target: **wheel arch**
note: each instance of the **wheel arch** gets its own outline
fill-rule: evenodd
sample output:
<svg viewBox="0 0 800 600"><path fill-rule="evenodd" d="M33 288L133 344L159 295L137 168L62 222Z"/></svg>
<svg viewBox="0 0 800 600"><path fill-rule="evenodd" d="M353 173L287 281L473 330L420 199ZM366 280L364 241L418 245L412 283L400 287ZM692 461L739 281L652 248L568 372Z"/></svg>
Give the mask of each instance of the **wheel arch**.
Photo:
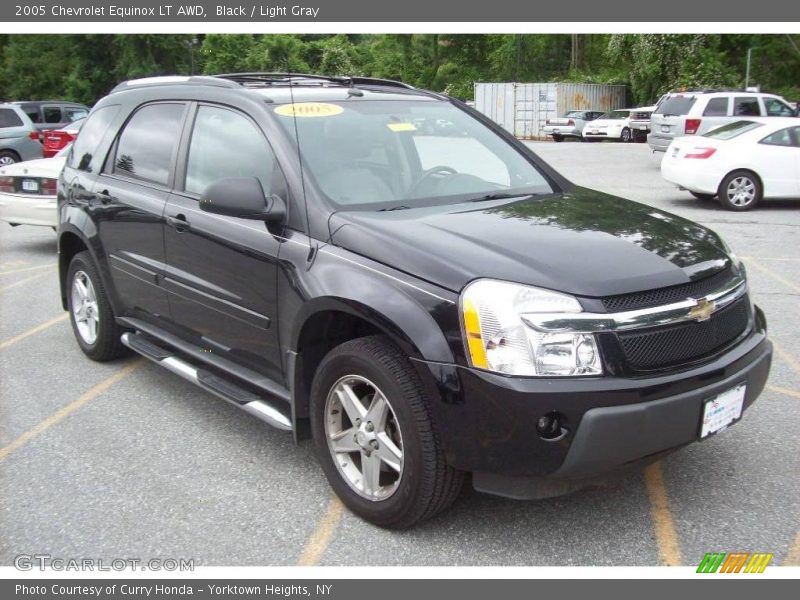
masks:
<svg viewBox="0 0 800 600"><path fill-rule="evenodd" d="M67 290L66 279L70 264L75 255L83 251L88 251L97 266L105 288L109 290L106 274L100 263L97 259L97 255L93 246L86 237L79 229L72 225L67 223L62 223L59 228L58 243L58 265L60 292L63 310L67 310Z"/></svg>

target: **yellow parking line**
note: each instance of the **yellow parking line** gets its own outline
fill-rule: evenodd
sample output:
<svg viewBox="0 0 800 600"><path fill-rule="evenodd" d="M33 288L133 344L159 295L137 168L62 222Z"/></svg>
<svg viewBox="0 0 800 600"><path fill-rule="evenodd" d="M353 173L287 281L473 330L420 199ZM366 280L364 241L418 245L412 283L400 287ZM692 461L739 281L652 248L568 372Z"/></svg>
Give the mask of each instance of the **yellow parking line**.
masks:
<svg viewBox="0 0 800 600"><path fill-rule="evenodd" d="M781 566L800 566L800 531L796 536L793 544L783 561Z"/></svg>
<svg viewBox="0 0 800 600"><path fill-rule="evenodd" d="M22 447L34 438L60 422L131 373L143 363L144 359L139 359L120 370L110 377L91 388L75 400L60 409L30 429L26 431L10 443L0 449L0 463L12 453Z"/></svg>
<svg viewBox="0 0 800 600"><path fill-rule="evenodd" d="M7 348L26 338L36 334L46 329L67 319L68 317L68 312L61 315L32 328L18 335L8 339L0 343L0 351Z"/></svg>
<svg viewBox="0 0 800 600"><path fill-rule="evenodd" d="M747 258L743 259L748 265L756 268L756 270L760 271L772 277L776 280L782 283L788 287L800 293L800 286L786 278L784 276L761 264L751 256Z"/></svg>
<svg viewBox="0 0 800 600"><path fill-rule="evenodd" d="M783 348L781 344L772 339L773 348L776 354L783 360L789 364L789 366L799 374L800 374L800 362L790 354Z"/></svg>
<svg viewBox="0 0 800 600"><path fill-rule="evenodd" d="M47 273L41 273L34 275L2 287L0 287L0 292L4 292L8 290L22 285L34 280L37 280L49 274Z"/></svg>
<svg viewBox="0 0 800 600"><path fill-rule="evenodd" d="M344 506L337 497L333 497L330 502L326 512L317 528L308 539L302 553L296 563L301 566L313 566L318 564L327 548L338 525L343 515Z"/></svg>
<svg viewBox="0 0 800 600"><path fill-rule="evenodd" d="M17 273L49 268L52 268L56 266L55 264L48 264L46 265L41 265L29 267L15 269L5 270L0 270L0 275L12 274Z"/></svg>
<svg viewBox="0 0 800 600"><path fill-rule="evenodd" d="M675 527L663 478L663 473L660 463L654 463L645 469L645 479L648 496L651 504L651 512L654 524L659 555L662 563L667 566L678 566L682 564L677 533Z"/></svg>
<svg viewBox="0 0 800 600"><path fill-rule="evenodd" d="M782 387L769 384L767 387L770 390L782 394L794 397L800 399L800 392Z"/></svg>

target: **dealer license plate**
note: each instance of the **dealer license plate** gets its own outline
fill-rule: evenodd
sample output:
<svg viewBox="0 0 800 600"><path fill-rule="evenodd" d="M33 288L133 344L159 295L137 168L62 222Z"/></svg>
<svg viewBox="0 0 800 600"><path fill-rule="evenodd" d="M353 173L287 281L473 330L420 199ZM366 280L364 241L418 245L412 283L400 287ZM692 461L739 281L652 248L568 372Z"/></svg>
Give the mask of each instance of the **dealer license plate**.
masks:
<svg viewBox="0 0 800 600"><path fill-rule="evenodd" d="M39 182L35 180L29 179L22 179L22 190L26 192L39 192Z"/></svg>
<svg viewBox="0 0 800 600"><path fill-rule="evenodd" d="M713 434L721 432L741 418L746 389L746 385L743 383L735 387L705 401L703 408L700 437L705 438Z"/></svg>
<svg viewBox="0 0 800 600"><path fill-rule="evenodd" d="M670 126L666 125L662 125L661 127L661 131L665 133L669 133L670 129Z"/></svg>

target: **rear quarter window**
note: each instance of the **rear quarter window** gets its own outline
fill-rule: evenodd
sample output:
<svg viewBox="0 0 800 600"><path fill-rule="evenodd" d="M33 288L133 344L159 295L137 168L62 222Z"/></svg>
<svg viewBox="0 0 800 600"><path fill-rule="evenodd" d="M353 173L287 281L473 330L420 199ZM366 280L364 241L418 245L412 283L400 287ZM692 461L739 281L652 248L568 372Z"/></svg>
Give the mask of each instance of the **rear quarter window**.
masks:
<svg viewBox="0 0 800 600"><path fill-rule="evenodd" d="M687 114L695 103L697 98L693 96L674 96L666 99L657 109L654 113L669 116L682 116Z"/></svg>
<svg viewBox="0 0 800 600"><path fill-rule="evenodd" d="M24 125L22 120L15 110L8 108L2 108L0 111L0 128L19 127Z"/></svg>
<svg viewBox="0 0 800 600"><path fill-rule="evenodd" d="M73 143L69 163L70 167L86 171L91 171L91 166L97 147L120 109L120 105L109 105L96 110L87 118L76 139Z"/></svg>

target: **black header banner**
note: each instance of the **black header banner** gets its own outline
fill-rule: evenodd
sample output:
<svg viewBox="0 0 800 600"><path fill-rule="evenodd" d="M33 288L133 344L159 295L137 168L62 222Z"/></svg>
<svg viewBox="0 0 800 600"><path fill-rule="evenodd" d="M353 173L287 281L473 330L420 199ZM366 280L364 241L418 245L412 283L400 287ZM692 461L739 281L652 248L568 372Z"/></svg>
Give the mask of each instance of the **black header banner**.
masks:
<svg viewBox="0 0 800 600"><path fill-rule="evenodd" d="M746 23L779 21L786 25L786 32L796 31L792 24L800 21L800 2L782 3L779 13L765 10L745 0L672 0L667 3L644 3L639 0L606 0L602 2L580 0L570 3L568 11L563 4L549 0L497 0L478 2L474 0L404 0L400 2L378 2L374 0L305 0L283 3L223 0L194 0L184 3L174 0L14 0L0 4L0 16L5 23L34 22L234 22L259 23L282 22L403 22L492 23L559 22L608 23L631 22L702 22L706 23L737 22Z"/></svg>

